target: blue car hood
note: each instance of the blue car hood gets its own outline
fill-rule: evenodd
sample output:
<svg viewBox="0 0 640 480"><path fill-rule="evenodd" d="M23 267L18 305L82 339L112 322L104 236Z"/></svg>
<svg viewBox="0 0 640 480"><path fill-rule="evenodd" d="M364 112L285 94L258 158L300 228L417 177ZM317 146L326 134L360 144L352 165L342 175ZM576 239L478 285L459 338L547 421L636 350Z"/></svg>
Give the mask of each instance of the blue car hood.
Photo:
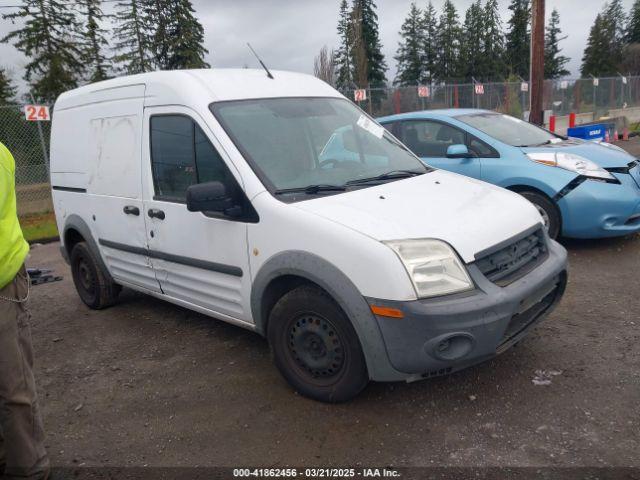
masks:
<svg viewBox="0 0 640 480"><path fill-rule="evenodd" d="M627 165L636 159L633 156L612 146L605 146L598 143L574 139L570 139L562 142L538 147L522 147L521 149L524 153L541 152L572 153L583 157L594 162L603 168L619 168L629 166Z"/></svg>

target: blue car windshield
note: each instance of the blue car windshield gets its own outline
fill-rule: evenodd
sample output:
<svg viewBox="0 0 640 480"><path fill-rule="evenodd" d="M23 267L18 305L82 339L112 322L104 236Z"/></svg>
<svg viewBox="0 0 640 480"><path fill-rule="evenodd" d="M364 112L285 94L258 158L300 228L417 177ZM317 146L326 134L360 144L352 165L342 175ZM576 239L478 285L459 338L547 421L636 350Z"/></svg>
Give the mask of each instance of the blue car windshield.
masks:
<svg viewBox="0 0 640 480"><path fill-rule="evenodd" d="M267 188L273 191L310 188L314 192L320 187L345 187L366 179L383 176L379 181L396 179L401 171L406 176L424 173L430 170L381 126L370 119L349 101L337 98L273 98L218 102L211 105L211 110Z"/></svg>
<svg viewBox="0 0 640 480"><path fill-rule="evenodd" d="M530 147L550 144L562 141L560 138L549 132L534 125L514 117L502 114L486 112L458 116L455 118L506 144L519 147Z"/></svg>

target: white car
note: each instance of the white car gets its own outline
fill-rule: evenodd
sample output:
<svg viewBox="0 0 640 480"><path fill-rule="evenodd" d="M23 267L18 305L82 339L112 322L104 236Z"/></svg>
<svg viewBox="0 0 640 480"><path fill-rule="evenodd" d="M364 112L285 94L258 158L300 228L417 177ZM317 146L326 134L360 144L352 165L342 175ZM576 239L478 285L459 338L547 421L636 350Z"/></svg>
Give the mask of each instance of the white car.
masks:
<svg viewBox="0 0 640 480"><path fill-rule="evenodd" d="M561 299L566 283L566 250L548 238L537 210L519 195L485 183L427 167L388 132L330 86L312 76L276 71L271 79L261 70L213 70L153 72L89 85L63 94L55 104L51 143L51 180L62 253L69 262L77 290L84 304L97 309L112 305L122 285L266 335L279 370L298 392L321 401L344 401L358 394L369 381L415 380L449 373L492 357L520 340Z"/></svg>

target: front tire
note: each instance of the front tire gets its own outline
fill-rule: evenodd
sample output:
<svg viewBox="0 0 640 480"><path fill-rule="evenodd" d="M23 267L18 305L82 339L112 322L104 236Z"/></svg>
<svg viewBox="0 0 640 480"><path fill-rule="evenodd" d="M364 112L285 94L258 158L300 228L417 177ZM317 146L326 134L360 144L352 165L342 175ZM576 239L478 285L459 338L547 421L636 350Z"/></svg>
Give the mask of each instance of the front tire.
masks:
<svg viewBox="0 0 640 480"><path fill-rule="evenodd" d="M350 400L363 390L369 381L364 356L356 332L343 311L329 295L319 288L311 285L304 285L285 294L276 304L270 313L267 334L277 368L285 378L300 394L320 401L335 403Z"/></svg>
<svg viewBox="0 0 640 480"><path fill-rule="evenodd" d="M121 289L121 287L108 279L105 273L102 269L93 253L85 242L79 242L73 246L70 257L70 261L73 280L77 291L82 301L89 307L93 309L102 309L114 304Z"/></svg>
<svg viewBox="0 0 640 480"><path fill-rule="evenodd" d="M561 225L561 218L558 210L554 203L545 196L538 193L527 191L519 192L521 196L522 196L531 202L536 208L542 217L545 226L551 238L555 239L560 235Z"/></svg>

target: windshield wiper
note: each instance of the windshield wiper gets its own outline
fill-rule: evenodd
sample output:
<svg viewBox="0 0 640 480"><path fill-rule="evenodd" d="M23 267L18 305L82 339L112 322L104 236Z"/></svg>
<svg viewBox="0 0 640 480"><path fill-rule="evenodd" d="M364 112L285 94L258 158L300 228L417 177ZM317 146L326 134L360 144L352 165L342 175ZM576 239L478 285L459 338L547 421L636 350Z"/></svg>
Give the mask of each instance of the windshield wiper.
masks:
<svg viewBox="0 0 640 480"><path fill-rule="evenodd" d="M373 177L356 179L346 182L346 185L353 185L372 182L385 180L406 178L421 175L427 172L426 171L404 170L395 170Z"/></svg>
<svg viewBox="0 0 640 480"><path fill-rule="evenodd" d="M274 194L279 195L283 194L296 193L315 194L320 192L339 191L345 191L346 187L341 185L321 184L315 184L302 187L275 190Z"/></svg>
<svg viewBox="0 0 640 480"><path fill-rule="evenodd" d="M547 140L545 141L537 144L533 144L517 145L516 147L520 148L524 148L539 147L551 144L553 143L552 140Z"/></svg>

